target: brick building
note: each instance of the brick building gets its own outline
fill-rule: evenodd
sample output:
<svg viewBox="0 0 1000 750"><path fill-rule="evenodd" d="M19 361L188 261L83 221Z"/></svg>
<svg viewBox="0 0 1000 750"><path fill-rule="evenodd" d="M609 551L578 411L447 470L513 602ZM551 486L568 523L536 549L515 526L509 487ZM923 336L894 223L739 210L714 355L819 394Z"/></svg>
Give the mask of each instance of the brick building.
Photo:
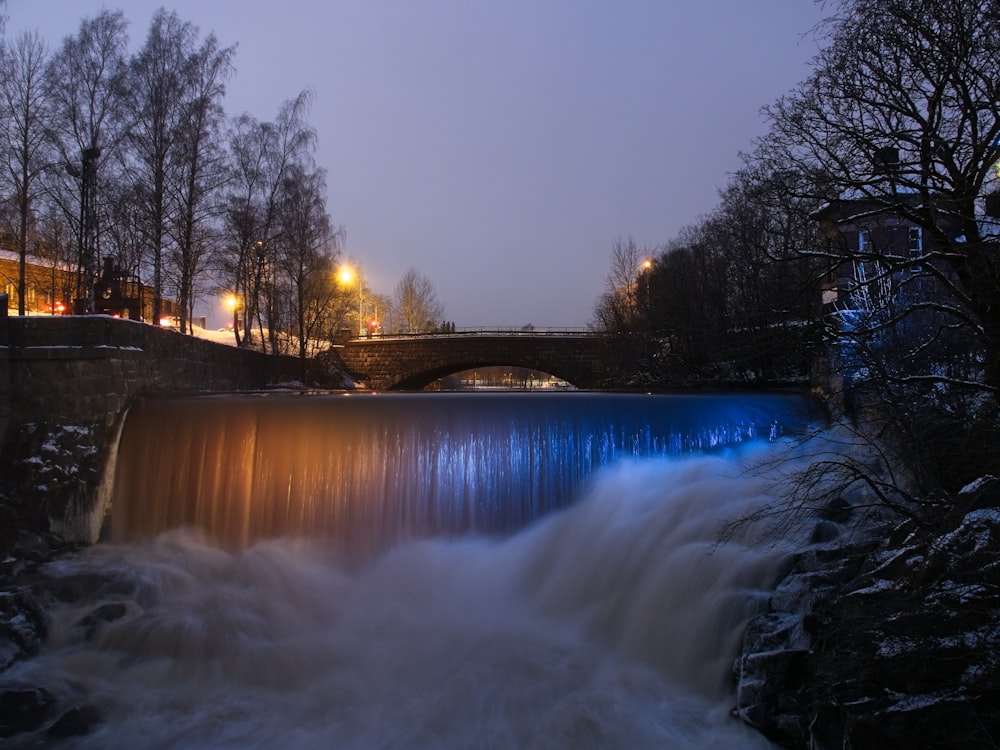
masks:
<svg viewBox="0 0 1000 750"><path fill-rule="evenodd" d="M939 283L937 276L954 279L953 271L932 258L938 249L920 226L874 199L856 198L842 198L827 204L813 215L818 222L824 251L844 257L844 261L834 267L821 283L824 312L871 309L891 296L902 294L909 300L924 299L934 296ZM937 219L945 233L953 232L957 236L960 230L958 219L943 213ZM914 194L911 199L915 203L919 198ZM905 201L907 196L897 196L899 200Z"/></svg>
<svg viewBox="0 0 1000 750"><path fill-rule="evenodd" d="M25 271L25 312L29 315L48 315L71 314L75 311L85 311L84 295L78 292L80 281L78 269L59 262L50 262L34 256L28 256ZM153 319L153 292L137 278L124 273L111 258L104 261L99 275L94 283L94 308L96 313L149 321ZM0 292L7 295L9 312L16 314L19 307L18 289L19 258L16 252L0 249ZM180 312L178 302L164 298L161 302L162 316L170 324L179 317Z"/></svg>

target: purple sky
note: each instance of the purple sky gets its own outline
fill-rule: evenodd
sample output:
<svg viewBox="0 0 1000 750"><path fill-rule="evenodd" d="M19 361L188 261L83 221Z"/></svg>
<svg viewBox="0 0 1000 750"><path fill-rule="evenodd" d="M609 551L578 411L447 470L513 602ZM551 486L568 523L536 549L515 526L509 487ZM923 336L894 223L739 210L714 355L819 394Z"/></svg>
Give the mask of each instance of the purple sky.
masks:
<svg viewBox="0 0 1000 750"><path fill-rule="evenodd" d="M153 11L162 4L226 45L237 44L236 75L228 87L226 110L272 120L282 102L309 88L316 94L310 121L319 133L318 163L328 171L328 208L335 224L347 229L346 253L358 259L373 290L388 295L411 265L434 283L447 318L460 327L534 324L539 327L586 326L609 268L613 240L631 235L641 246L660 246L717 205L717 192L764 127L759 110L805 77L816 46L806 34L823 13L811 0L285 0L177 0L167 3L144 0L8 0L7 37L36 28L53 48L103 7L124 9L134 50L144 39ZM204 313L215 316L214 302L206 300Z"/></svg>

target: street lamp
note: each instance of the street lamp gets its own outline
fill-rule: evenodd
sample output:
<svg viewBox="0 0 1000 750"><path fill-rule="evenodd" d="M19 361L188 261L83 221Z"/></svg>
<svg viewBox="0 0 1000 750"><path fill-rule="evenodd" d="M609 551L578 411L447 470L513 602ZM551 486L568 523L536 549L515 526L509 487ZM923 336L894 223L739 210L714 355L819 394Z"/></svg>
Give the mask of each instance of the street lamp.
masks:
<svg viewBox="0 0 1000 750"><path fill-rule="evenodd" d="M241 307L239 297L234 294L229 294L225 301L227 307L232 311L233 319L232 325L236 341L236 345L239 346L241 342L240 339L238 312Z"/></svg>
<svg viewBox="0 0 1000 750"><path fill-rule="evenodd" d="M64 166L69 174L80 181L80 207L78 243L79 249L79 267L83 280L84 298L76 300L74 312L88 314L95 313L94 284L96 272L96 260L94 256L96 247L94 237L96 200L96 163L101 154L101 150L95 146L81 150L81 168L72 163L68 163Z"/></svg>
<svg viewBox="0 0 1000 750"><path fill-rule="evenodd" d="M356 278L358 293L358 325L359 337L365 336L364 308L363 285L361 275L349 266L344 265L339 269L337 278L339 282L345 286L349 286L354 283Z"/></svg>
<svg viewBox="0 0 1000 750"><path fill-rule="evenodd" d="M649 302L649 285L650 283L649 276L654 264L651 259L644 259L640 265L637 276L636 284L637 302L638 306L648 306Z"/></svg>

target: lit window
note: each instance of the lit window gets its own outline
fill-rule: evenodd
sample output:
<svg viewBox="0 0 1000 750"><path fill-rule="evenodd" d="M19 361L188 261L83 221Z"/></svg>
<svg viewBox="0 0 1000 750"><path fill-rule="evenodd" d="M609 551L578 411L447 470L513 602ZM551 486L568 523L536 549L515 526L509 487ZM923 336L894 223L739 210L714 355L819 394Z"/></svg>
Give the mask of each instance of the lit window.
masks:
<svg viewBox="0 0 1000 750"><path fill-rule="evenodd" d="M909 227L909 257L911 260L918 259L923 255L922 238L922 227ZM915 273L922 270L922 265L915 263L910 268L911 272Z"/></svg>
<svg viewBox="0 0 1000 750"><path fill-rule="evenodd" d="M858 232L858 249L859 253L871 252L871 238L869 230L862 230Z"/></svg>

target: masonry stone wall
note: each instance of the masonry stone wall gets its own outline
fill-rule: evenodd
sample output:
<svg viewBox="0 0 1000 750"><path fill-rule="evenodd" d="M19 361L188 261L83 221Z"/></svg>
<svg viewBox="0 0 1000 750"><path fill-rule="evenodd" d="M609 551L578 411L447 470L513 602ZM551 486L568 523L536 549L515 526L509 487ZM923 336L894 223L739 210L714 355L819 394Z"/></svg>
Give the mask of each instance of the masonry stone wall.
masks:
<svg viewBox="0 0 1000 750"><path fill-rule="evenodd" d="M2 445L4 436L7 430L10 419L11 403L11 393L10 362L8 342L8 298L6 294L0 294L0 445Z"/></svg>
<svg viewBox="0 0 1000 750"><path fill-rule="evenodd" d="M274 356L214 343L146 324L100 316L71 316L63 317L0 317L0 490L18 500L29 524L46 527L69 541L91 543L98 538L108 510L116 442L129 407L138 398L185 393L260 389L285 380L328 386L334 374L320 371L317 364L290 357Z"/></svg>
<svg viewBox="0 0 1000 750"><path fill-rule="evenodd" d="M7 317L0 317L0 500L13 498L27 523L52 531L71 542L92 543L99 538L109 510L117 442L129 409L136 399L186 393L256 390L278 382L297 381L324 388L343 388L345 368L371 389L419 388L444 375L493 364L519 366L559 376L580 387L599 387L606 363L600 341L592 337L494 335L352 342L315 361L268 355L211 342L142 323L103 316Z"/></svg>
<svg viewBox="0 0 1000 750"><path fill-rule="evenodd" d="M609 373L607 355L602 340L596 336L524 335L501 335L479 334L405 339L365 339L348 342L340 352L344 365L367 387L379 390L398 388L414 389L423 387L443 376L478 367L501 365L522 367L558 376L580 388L599 388Z"/></svg>

